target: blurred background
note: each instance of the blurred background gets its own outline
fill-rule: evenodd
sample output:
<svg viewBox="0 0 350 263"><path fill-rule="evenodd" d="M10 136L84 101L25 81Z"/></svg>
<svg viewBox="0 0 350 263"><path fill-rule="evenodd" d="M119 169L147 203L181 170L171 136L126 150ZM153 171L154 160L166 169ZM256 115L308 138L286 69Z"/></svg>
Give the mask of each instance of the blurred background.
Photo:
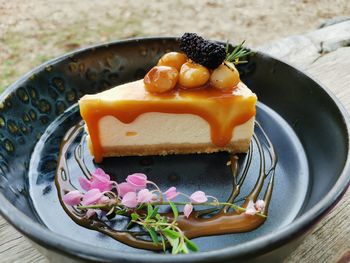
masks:
<svg viewBox="0 0 350 263"><path fill-rule="evenodd" d="M0 0L0 92L24 73L50 59L83 46L114 40L141 36L180 35L185 32L196 32L204 37L236 43L245 39L248 46L253 48L290 35L299 34L316 29L323 23L332 19L337 19L350 15L350 0L296 0L292 1L276 0L238 0L234 1L226 0L217 1L213 0L176 0L166 1L146 0L121 1L115 0L58 1L44 1Z"/></svg>

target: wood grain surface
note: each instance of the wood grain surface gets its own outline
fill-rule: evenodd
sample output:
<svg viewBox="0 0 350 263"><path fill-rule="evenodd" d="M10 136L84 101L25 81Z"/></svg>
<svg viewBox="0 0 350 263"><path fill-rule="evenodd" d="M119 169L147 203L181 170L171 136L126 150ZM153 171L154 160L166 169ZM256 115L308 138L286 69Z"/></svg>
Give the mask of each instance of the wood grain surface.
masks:
<svg viewBox="0 0 350 263"><path fill-rule="evenodd" d="M350 21L346 21L303 35L289 37L272 44L260 48L260 50L291 63L304 70L324 85L335 94L350 113ZM339 203L317 226L312 232L294 252L284 261L285 263L298 262L342 262L340 263L350 262L350 191L348 191ZM0 262L10 262L47 263L49 261L31 246L30 242L19 233L0 216Z"/></svg>

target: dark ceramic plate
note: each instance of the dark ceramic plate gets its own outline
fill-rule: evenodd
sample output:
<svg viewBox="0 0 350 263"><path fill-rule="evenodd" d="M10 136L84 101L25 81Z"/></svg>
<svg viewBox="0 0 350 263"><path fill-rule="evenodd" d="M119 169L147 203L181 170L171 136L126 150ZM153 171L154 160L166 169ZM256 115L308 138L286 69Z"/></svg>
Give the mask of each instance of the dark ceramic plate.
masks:
<svg viewBox="0 0 350 263"><path fill-rule="evenodd" d="M47 251L56 255L100 261L161 262L167 261L192 262L243 260L282 259L296 246L301 239L340 199L350 182L348 133L349 129L348 116L336 99L317 83L293 67L263 54L258 53L250 59L249 63L240 68L242 79L259 97L257 118L274 145L279 159L276 169L275 183L269 216L264 225L252 232L200 238L194 239L202 252L186 255L171 256L132 248L103 235L76 225L65 213L59 204L54 179L59 146L64 133L81 119L76 102L82 95L102 91L115 85L143 77L147 71L165 51L178 49L177 38L151 38L121 41L80 50L46 63L23 77L4 92L0 100L0 209L3 216L20 231ZM223 200L229 195L232 179L229 168L225 165L228 159L227 153L207 155L190 155L159 157L108 158L100 165L120 182L131 172L144 172L164 189L175 184L183 193L200 189ZM242 190L242 197L251 189L256 180L258 165L253 161L252 170ZM95 166L89 155L85 153L86 163L91 169Z"/></svg>

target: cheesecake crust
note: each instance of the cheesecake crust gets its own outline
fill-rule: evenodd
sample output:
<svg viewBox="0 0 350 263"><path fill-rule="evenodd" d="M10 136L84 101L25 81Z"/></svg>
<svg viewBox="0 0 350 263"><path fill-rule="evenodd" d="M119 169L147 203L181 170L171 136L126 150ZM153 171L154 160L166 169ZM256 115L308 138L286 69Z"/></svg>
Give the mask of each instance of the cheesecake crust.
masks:
<svg viewBox="0 0 350 263"><path fill-rule="evenodd" d="M109 157L138 156L159 155L184 154L193 154L222 152L223 151L231 153L243 153L248 151L250 143L250 138L248 139L235 141L230 143L224 147L218 147L210 143L206 144L169 144L147 145L127 146L103 147L103 157ZM87 142L90 153L93 154L92 145L89 135L87 138Z"/></svg>

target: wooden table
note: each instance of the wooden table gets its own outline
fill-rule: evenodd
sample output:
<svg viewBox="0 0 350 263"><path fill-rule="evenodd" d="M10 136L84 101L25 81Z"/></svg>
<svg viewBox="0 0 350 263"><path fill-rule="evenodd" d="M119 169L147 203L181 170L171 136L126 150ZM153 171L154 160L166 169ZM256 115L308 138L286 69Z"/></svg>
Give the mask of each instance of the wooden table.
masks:
<svg viewBox="0 0 350 263"><path fill-rule="evenodd" d="M297 66L308 73L327 87L338 97L348 111L350 111L350 21L346 21L303 35L290 37L260 48L260 50L289 62ZM284 263L297 262L350 262L350 191L347 191L344 197L328 216L324 218L298 248L297 248ZM0 262L48 262L48 260L32 247L30 243L0 216Z"/></svg>

